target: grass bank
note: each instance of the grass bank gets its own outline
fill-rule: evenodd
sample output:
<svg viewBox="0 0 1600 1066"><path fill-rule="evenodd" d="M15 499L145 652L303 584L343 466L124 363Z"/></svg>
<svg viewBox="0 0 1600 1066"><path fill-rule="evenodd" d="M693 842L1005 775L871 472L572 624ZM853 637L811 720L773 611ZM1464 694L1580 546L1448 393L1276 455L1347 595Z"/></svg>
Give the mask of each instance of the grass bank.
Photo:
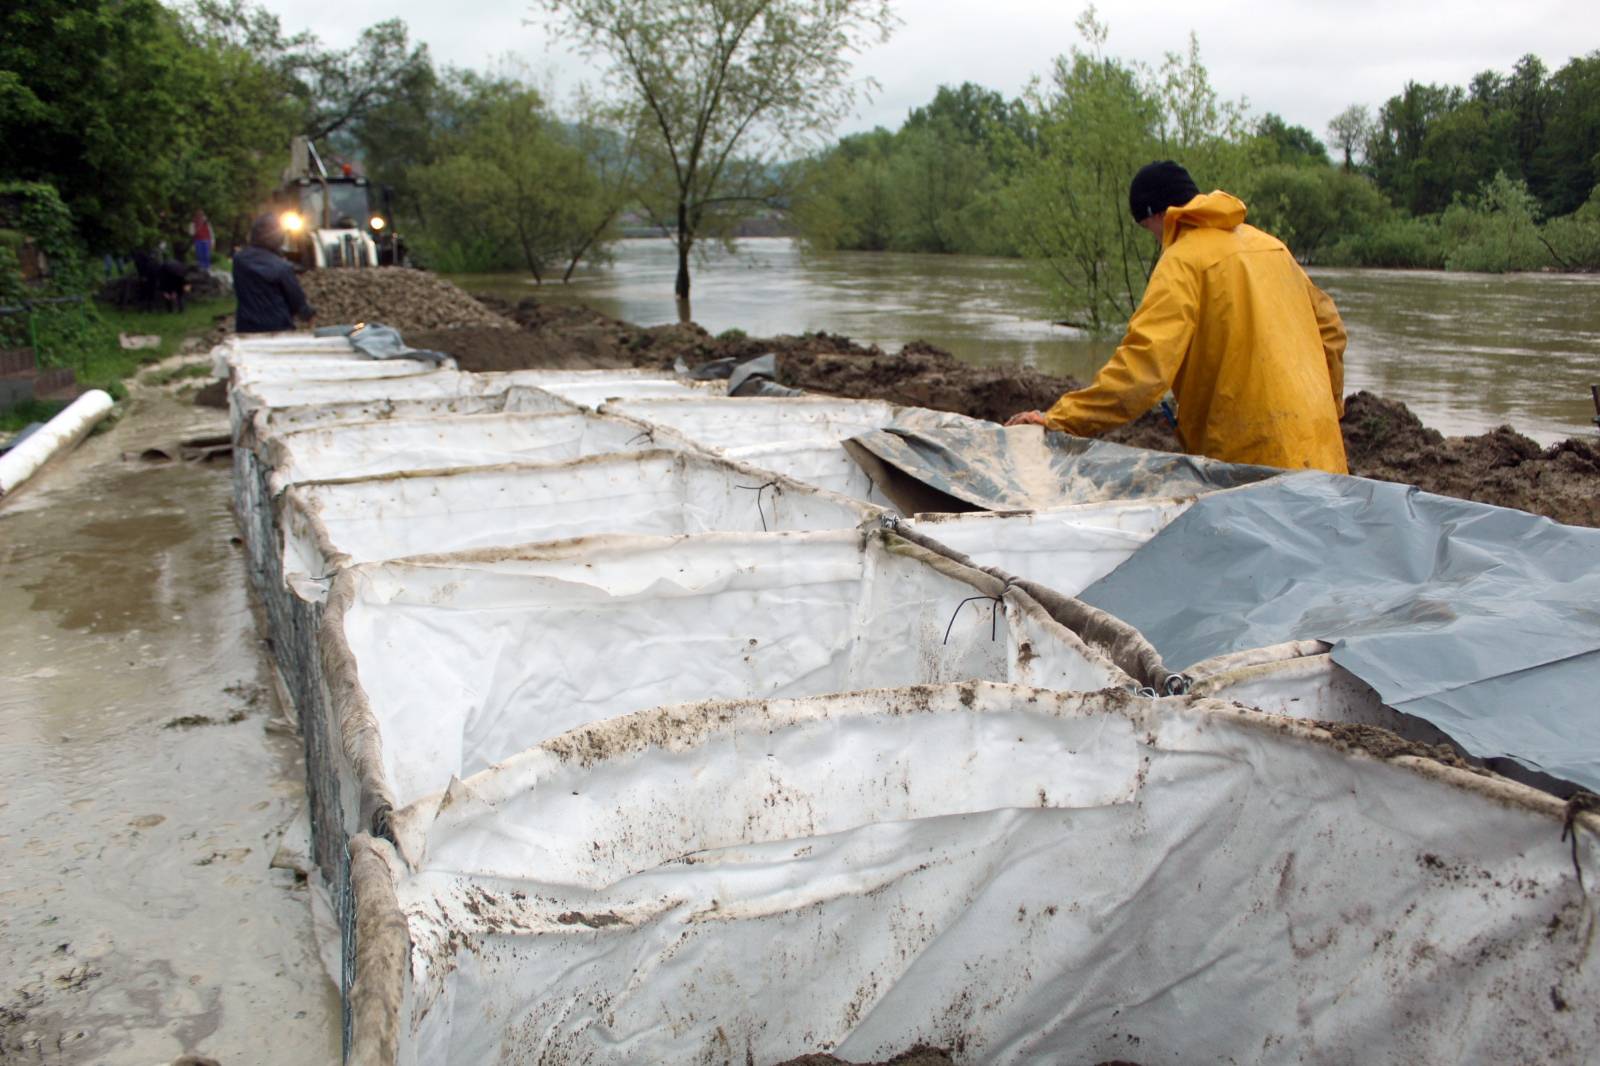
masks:
<svg viewBox="0 0 1600 1066"><path fill-rule="evenodd" d="M218 316L233 312L235 302L230 298L192 301L183 312L171 313L95 307L90 316L77 311L80 320L69 323L48 312L41 312L34 327L40 338L41 366L72 368L82 389L102 388L119 402L128 394L123 382L144 367L175 354L186 340L210 329ZM11 433L32 423L47 420L62 408L64 403L32 401L0 414L0 433ZM134 350L123 349L118 338L123 335L160 337L156 346Z"/></svg>

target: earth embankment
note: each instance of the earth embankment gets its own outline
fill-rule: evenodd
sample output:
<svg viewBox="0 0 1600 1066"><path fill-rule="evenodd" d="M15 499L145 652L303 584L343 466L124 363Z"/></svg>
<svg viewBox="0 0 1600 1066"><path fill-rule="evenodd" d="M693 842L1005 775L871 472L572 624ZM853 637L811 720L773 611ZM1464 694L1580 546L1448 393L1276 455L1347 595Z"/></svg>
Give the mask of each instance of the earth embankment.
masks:
<svg viewBox="0 0 1600 1066"><path fill-rule="evenodd" d="M374 321L398 327L413 346L447 352L467 371L697 366L713 360L776 353L782 384L842 397L879 399L1001 421L1018 411L1048 407L1062 393L1081 386L1079 381L1024 368L974 366L930 344L915 341L893 352L828 333L755 339L734 331L715 337L693 323L642 327L581 307L552 305L529 296L514 304L492 296L474 297L444 279L419 270L321 270L302 279L322 322ZM1404 404L1362 391L1348 396L1342 425L1351 474L1418 485L1426 491L1530 511L1565 523L1600 527L1600 437L1570 439L1545 448L1507 425L1477 436L1447 437L1425 426ZM1170 423L1154 413L1108 434L1108 440L1160 450L1181 450Z"/></svg>

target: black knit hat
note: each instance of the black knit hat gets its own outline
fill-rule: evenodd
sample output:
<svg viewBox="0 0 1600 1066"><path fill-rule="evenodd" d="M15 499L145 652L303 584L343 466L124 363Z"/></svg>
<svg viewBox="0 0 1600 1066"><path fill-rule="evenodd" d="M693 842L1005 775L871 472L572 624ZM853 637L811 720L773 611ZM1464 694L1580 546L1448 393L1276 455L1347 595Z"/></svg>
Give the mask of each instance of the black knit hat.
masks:
<svg viewBox="0 0 1600 1066"><path fill-rule="evenodd" d="M1148 163L1138 171L1130 184L1129 203L1134 220L1140 222L1168 208L1183 205L1199 194L1199 190L1187 171L1173 160Z"/></svg>

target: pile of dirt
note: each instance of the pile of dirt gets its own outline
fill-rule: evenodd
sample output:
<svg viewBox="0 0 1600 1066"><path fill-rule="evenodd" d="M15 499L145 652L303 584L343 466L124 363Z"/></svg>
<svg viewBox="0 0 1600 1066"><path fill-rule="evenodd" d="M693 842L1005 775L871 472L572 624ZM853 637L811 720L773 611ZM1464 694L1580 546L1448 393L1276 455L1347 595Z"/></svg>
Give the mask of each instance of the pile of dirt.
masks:
<svg viewBox="0 0 1600 1066"><path fill-rule="evenodd" d="M411 344L410 332L465 327L516 329L516 324L497 314L453 284L433 274L415 269L390 267L362 269L335 269L310 271L300 276L301 285L317 314L319 324L328 325L367 322L380 323L401 330Z"/></svg>
<svg viewBox="0 0 1600 1066"><path fill-rule="evenodd" d="M1362 476L1417 485L1425 491L1529 511L1572 525L1600 527L1600 439L1571 438L1547 448L1505 425L1481 435L1447 438L1424 426L1405 405L1360 391L1347 398L1343 427L1351 473Z"/></svg>
<svg viewBox="0 0 1600 1066"><path fill-rule="evenodd" d="M1020 411L1046 408L1080 383L1027 369L972 366L929 344L914 342L893 353L828 333L766 338L710 334L694 324L642 328L581 307L556 307L528 297L515 305L485 297L489 312L520 325L523 336L514 341L468 330L408 335L409 341L451 352L469 370L635 366L669 368L680 362L690 367L721 358L744 359L775 352L782 384L841 397L879 399L1000 421ZM1343 427L1351 474L1417 485L1425 491L1527 510L1569 524L1600 527L1600 442L1575 438L1546 449L1508 427L1473 437L1447 438L1428 428L1404 405L1361 391L1348 397ZM1175 431L1163 414L1151 413L1106 435L1106 440L1158 450L1181 450Z"/></svg>

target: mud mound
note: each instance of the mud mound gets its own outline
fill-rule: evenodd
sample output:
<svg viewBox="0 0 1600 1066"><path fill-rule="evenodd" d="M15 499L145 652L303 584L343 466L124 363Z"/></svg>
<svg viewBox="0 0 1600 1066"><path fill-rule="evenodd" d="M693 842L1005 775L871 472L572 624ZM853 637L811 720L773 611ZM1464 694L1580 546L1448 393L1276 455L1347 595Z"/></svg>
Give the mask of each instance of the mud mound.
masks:
<svg viewBox="0 0 1600 1066"><path fill-rule="evenodd" d="M1001 421L1022 410L1047 407L1063 393L1078 386L1072 379L1046 375L1030 369L977 367L963 363L950 354L926 344L912 343L891 356L876 349L841 352L817 352L785 346L783 337L765 348L778 353L781 382L792 386L840 396L879 399Z"/></svg>
<svg viewBox="0 0 1600 1066"><path fill-rule="evenodd" d="M1426 491L1521 509L1573 525L1600 526L1600 440L1570 439L1545 449L1507 425L1477 436L1447 438L1426 427L1403 405L1363 392L1348 397L1344 427L1352 474L1413 484Z"/></svg>
<svg viewBox="0 0 1600 1066"><path fill-rule="evenodd" d="M1419 452L1440 445L1444 439L1440 433L1424 426L1418 417L1403 404L1384 399L1362 390L1347 397L1342 426L1348 461L1352 468L1365 467L1390 461L1397 456Z"/></svg>
<svg viewBox="0 0 1600 1066"><path fill-rule="evenodd" d="M511 369L517 367L644 366L670 369L679 359L691 367L722 357L741 359L776 352L782 384L842 397L879 399L1001 421L1022 410L1047 408L1064 392L1079 387L1075 381L1026 369L974 367L931 345L915 341L894 354L829 333L763 339L734 335L713 336L692 323L643 329L582 307L553 307L529 298L514 306L487 300L503 317L517 321L529 339L503 345L498 355L461 353L439 341L429 341L456 355L466 369ZM1405 405L1360 391L1347 398L1343 428L1351 474L1418 485L1426 491L1531 511L1573 525L1600 526L1600 441L1573 439L1548 449L1506 427L1476 437L1448 438L1425 426ZM1175 431L1165 416L1153 412L1106 435L1106 440L1158 450L1181 451Z"/></svg>
<svg viewBox="0 0 1600 1066"><path fill-rule="evenodd" d="M421 270L392 268L312 270L300 276L300 282L316 312L320 326L370 321L398 328L410 339L409 332L463 327L516 328L514 323L500 316L448 281Z"/></svg>
<svg viewBox="0 0 1600 1066"><path fill-rule="evenodd" d="M404 335L407 343L418 348L440 351L454 357L462 370L484 372L533 368L546 369L575 369L631 366L632 362L611 346L587 343L581 338L534 333L526 330L482 327L462 327L453 329L408 331Z"/></svg>

